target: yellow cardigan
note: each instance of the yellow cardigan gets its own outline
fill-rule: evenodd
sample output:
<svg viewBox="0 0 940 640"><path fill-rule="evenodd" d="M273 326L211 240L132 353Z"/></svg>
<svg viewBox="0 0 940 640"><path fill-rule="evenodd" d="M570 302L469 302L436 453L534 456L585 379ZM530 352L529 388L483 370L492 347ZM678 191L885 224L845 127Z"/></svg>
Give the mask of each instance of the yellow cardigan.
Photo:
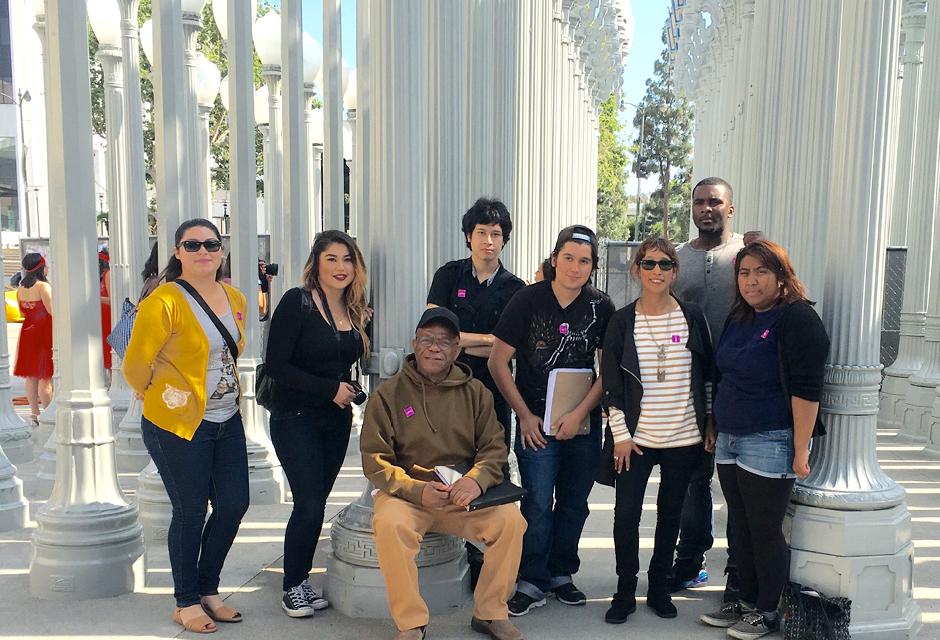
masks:
<svg viewBox="0 0 940 640"><path fill-rule="evenodd" d="M129 385L144 398L143 414L155 425L187 440L191 440L203 418L206 401L206 383L209 353L209 342L184 293L177 284L166 283L156 289L140 303L129 344L127 348L122 370ZM246 298L240 291L222 283L228 297L239 331L238 349L240 354L244 350L245 330Z"/></svg>

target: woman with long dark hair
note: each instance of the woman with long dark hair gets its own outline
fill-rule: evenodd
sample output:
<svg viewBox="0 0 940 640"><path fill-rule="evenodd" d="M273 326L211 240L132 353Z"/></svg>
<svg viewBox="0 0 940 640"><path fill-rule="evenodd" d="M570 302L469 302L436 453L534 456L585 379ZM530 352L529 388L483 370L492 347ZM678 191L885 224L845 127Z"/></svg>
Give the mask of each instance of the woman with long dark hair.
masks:
<svg viewBox="0 0 940 640"><path fill-rule="evenodd" d="M601 462L609 473L602 475L615 486L614 537L618 586L605 620L619 625L636 609L635 593L639 568L639 528L647 482L654 466L659 466L660 476L657 501L654 549L648 572L647 604L661 618L674 618L678 612L671 600L668 580L680 527L681 512L689 480L701 456L710 409L707 396L712 377L713 359L708 325L700 308L680 302L670 290L678 276L679 258L671 242L657 237L643 241L637 249L631 271L642 287L639 298L613 315L605 339L602 362L603 382L609 413L610 441Z"/></svg>
<svg viewBox="0 0 940 640"><path fill-rule="evenodd" d="M795 479L809 475L810 438L825 433L818 412L830 340L783 248L769 240L758 240L747 245L736 255L735 272L737 286L735 299L715 354L719 376L714 407L717 442L714 447L717 471L735 531L735 547L740 585L740 602L725 603L719 610L700 617L705 624L728 628L728 636L745 640L762 637L779 629L778 603L789 574L789 554L782 527Z"/></svg>
<svg viewBox="0 0 940 640"><path fill-rule="evenodd" d="M52 393L51 378L54 372L52 352L53 341L51 288L47 280L48 267L44 257L38 253L28 253L22 259L23 275L17 290L17 298L20 310L24 317L17 349L14 375L25 378L26 395L30 406L32 424L37 426L40 408L50 405Z"/></svg>
<svg viewBox="0 0 940 640"><path fill-rule="evenodd" d="M173 510L167 538L176 602L174 621L190 631L209 634L217 629L213 621L240 622L243 618L237 610L225 605L218 592L220 571L249 503L246 439L239 408L240 388L235 363L244 346L246 299L239 291L218 281L223 257L221 237L215 225L206 219L186 220L175 232L175 249L162 276L166 281L141 302L122 368L128 383L143 400L142 438L163 479ZM212 514L206 519L208 501L212 502Z"/></svg>
<svg viewBox="0 0 940 640"><path fill-rule="evenodd" d="M366 300L367 275L362 255L352 238L342 231L330 230L318 234L304 268L302 285L284 293L273 314L266 353L265 372L276 382L270 424L272 441L293 493L293 509L285 532L283 594L281 605L288 617L307 617L328 606L328 600L308 580L323 520L326 501L342 465L349 439L352 421L352 404L359 392L351 375L351 366L370 349L366 329L369 318Z"/></svg>

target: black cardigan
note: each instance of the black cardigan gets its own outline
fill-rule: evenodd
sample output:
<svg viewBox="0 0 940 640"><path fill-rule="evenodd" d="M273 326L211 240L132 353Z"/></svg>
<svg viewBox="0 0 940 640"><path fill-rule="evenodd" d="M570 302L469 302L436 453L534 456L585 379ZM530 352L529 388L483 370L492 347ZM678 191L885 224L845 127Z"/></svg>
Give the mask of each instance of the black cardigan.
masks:
<svg viewBox="0 0 940 640"><path fill-rule="evenodd" d="M811 402L820 402L826 366L830 347L830 339L819 316L808 302L798 301L787 305L775 327L777 338L780 383L785 397L795 396ZM826 428L818 412L812 437L822 436L826 434ZM792 408L788 401L787 406L792 419ZM725 330L732 321L730 316L725 325ZM719 393L719 385L716 383L715 394ZM720 371L715 379L720 383Z"/></svg>
<svg viewBox="0 0 940 640"><path fill-rule="evenodd" d="M625 413L626 425L631 435L635 434L639 418L643 389L634 337L636 314L636 301L617 311L611 318L605 337L601 365L605 404L607 408L617 408ZM679 301L679 305L689 327L689 336L686 347L692 354L691 377L691 387L698 428L704 437L708 416L706 383L714 380L714 359L709 330L703 313L697 306ZM596 477L596 481L613 486L613 438L608 426L605 435L605 442Z"/></svg>

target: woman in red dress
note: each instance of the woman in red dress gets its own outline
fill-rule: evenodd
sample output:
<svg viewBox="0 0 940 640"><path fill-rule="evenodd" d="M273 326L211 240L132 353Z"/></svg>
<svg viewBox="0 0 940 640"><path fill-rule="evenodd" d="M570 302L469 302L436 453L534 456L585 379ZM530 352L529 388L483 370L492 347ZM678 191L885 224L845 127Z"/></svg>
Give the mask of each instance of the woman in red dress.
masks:
<svg viewBox="0 0 940 640"><path fill-rule="evenodd" d="M17 291L17 296L19 307L24 317L17 349L14 375L26 378L26 394L30 405L33 424L38 424L40 404L44 407L50 403L52 394L51 378L53 373L52 342L52 309L51 288L47 280L48 267L42 255L38 253L28 253L22 260L23 276Z"/></svg>
<svg viewBox="0 0 940 640"><path fill-rule="evenodd" d="M107 248L101 248L98 253L100 281L100 294L101 316L102 337L104 368L109 373L112 366L112 358L111 347L107 340L112 328L110 292L110 276L109 253Z"/></svg>

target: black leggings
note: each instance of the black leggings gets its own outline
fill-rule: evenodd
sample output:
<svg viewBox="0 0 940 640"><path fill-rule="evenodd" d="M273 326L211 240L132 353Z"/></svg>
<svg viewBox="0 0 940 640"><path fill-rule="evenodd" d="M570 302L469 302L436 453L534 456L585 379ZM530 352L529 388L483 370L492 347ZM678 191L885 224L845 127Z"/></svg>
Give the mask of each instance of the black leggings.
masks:
<svg viewBox="0 0 940 640"><path fill-rule="evenodd" d="M729 519L735 528L735 554L740 584L741 601L765 612L776 610L789 574L789 549L782 530L782 525L789 503L794 479L769 478L746 471L735 464L717 464L720 483L729 509Z"/></svg>
<svg viewBox="0 0 940 640"><path fill-rule="evenodd" d="M283 588L286 592L308 578L323 523L326 502L344 460L350 435L352 413L350 409L341 410L328 407L322 409L287 412L283 414L274 413L270 421L272 441L290 486L293 498L293 509L285 531Z"/></svg>

